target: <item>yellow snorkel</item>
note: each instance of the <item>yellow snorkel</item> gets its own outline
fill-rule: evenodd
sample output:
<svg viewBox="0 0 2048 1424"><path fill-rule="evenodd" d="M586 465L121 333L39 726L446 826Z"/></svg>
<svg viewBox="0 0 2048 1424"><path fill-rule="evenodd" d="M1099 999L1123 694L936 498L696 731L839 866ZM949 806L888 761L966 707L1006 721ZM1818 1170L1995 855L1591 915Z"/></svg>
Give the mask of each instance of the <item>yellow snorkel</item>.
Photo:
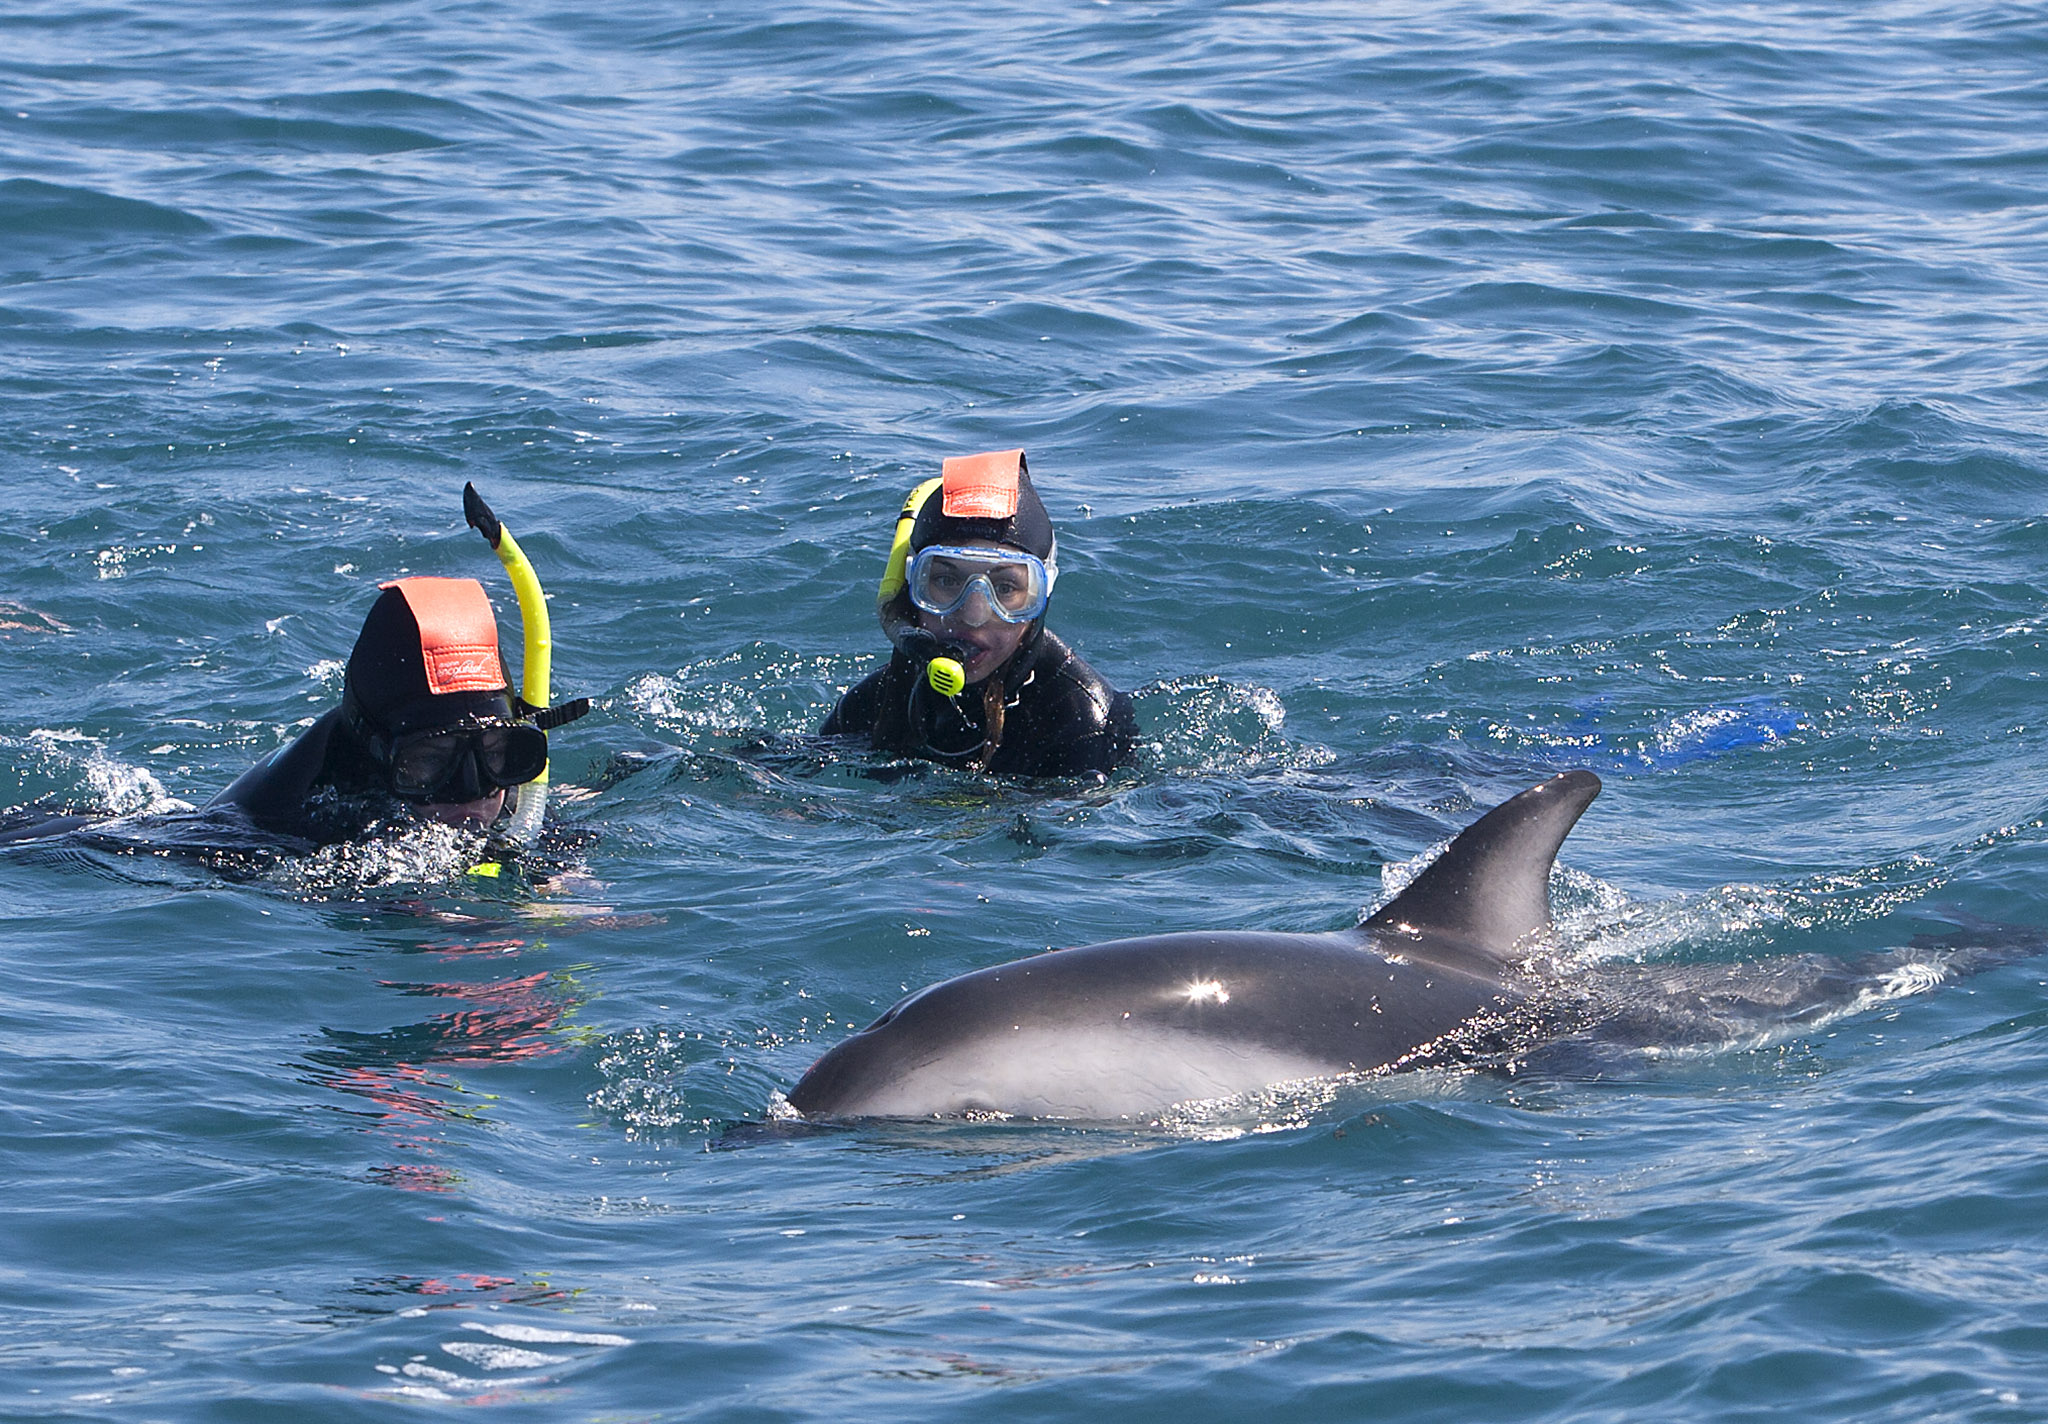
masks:
<svg viewBox="0 0 2048 1424"><path fill-rule="evenodd" d="M926 500L943 486L943 478L932 478L917 485L907 497L898 515L889 554L877 593L878 614L883 622L884 630L894 636L888 605L905 589L908 576L909 546L917 516Z"/></svg>
<svg viewBox="0 0 2048 1424"><path fill-rule="evenodd" d="M904 646L904 635L915 630L915 623L902 617L900 609L892 608L907 585L910 541L918 514L927 499L943 486L943 478L932 478L913 488L899 512L888 558L877 592L877 610L883 629L893 645ZM958 696L967 686L963 664L953 657L943 654L929 659L924 676L933 690L946 697Z"/></svg>
<svg viewBox="0 0 2048 1424"><path fill-rule="evenodd" d="M545 731L588 712L588 699L578 698L558 709L550 707L551 658L552 654L551 625L546 599L536 574L511 532L506 529L471 483L464 484L465 520L483 535L507 571L517 597L523 632L523 654L517 711ZM515 789L516 806L505 822L505 835L519 844L530 844L538 835L547 798L549 773L545 765L537 778Z"/></svg>

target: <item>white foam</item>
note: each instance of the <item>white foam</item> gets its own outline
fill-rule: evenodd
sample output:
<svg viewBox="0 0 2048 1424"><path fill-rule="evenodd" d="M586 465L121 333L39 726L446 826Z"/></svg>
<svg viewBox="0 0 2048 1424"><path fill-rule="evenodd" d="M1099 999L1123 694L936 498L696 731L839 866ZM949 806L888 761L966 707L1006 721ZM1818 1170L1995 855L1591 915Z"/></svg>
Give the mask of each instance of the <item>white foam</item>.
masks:
<svg viewBox="0 0 2048 1424"><path fill-rule="evenodd" d="M480 1368L493 1371L536 1368L569 1362L563 1357L481 1341L457 1340L442 1343L441 1350Z"/></svg>
<svg viewBox="0 0 2048 1424"><path fill-rule="evenodd" d="M629 1338L613 1334L576 1332L516 1324L464 1321L464 1328L481 1332L500 1339L530 1344L566 1344L624 1346L633 1343Z"/></svg>

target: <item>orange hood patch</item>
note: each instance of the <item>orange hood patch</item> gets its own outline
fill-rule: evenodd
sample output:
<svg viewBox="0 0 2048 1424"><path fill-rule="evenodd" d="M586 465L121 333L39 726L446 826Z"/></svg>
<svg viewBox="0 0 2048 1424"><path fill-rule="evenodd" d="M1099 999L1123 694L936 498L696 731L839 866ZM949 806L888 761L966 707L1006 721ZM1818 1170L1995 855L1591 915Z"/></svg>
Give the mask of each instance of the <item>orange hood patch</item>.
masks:
<svg viewBox="0 0 2048 1424"><path fill-rule="evenodd" d="M485 591L477 580L465 578L414 577L381 584L379 588L399 590L419 627L422 653L429 689L433 694L497 691L507 686L500 660L497 623Z"/></svg>

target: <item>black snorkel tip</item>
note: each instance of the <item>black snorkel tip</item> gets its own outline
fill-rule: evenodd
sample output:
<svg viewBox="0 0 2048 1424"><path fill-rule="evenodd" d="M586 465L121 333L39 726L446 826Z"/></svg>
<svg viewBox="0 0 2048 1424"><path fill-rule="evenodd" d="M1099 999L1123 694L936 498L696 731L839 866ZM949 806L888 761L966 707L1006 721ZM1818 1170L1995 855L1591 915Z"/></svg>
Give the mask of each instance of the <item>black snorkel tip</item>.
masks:
<svg viewBox="0 0 2048 1424"><path fill-rule="evenodd" d="M497 517L476 489L473 482L465 482L463 500L466 522L480 532L494 550L499 547L502 536L502 526Z"/></svg>

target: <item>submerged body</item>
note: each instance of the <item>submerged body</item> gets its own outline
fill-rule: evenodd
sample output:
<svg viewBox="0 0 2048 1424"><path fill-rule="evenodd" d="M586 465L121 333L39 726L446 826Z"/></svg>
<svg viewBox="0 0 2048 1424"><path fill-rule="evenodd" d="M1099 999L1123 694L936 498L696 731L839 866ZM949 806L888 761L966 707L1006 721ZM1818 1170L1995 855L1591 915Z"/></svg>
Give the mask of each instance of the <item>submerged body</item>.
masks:
<svg viewBox="0 0 2048 1424"><path fill-rule="evenodd" d="M953 1116L980 1113L1111 1119L1152 1112L1180 1102L1238 1095L1283 1082L1422 1066L1543 1018L1550 1006L1541 982L1520 973L1517 948L1549 921L1547 883L1558 845L1600 788L1592 772L1576 771L1554 778L1508 801L1473 825L1397 898L1357 930L1327 934L1187 933L1129 939L1040 955L948 980L917 992L820 1059L788 1095L791 1106L808 1116Z"/></svg>
<svg viewBox="0 0 2048 1424"><path fill-rule="evenodd" d="M1043 777L1106 773L1130 762L1138 734L1132 702L1051 632L1041 630L1029 648L1015 656L1004 694L1004 732L983 768L992 774ZM906 753L956 768L977 763L984 750L989 730L989 712L981 698L947 698L934 693L925 682L924 664L899 650L889 663L846 692L821 729L824 735L865 735L879 748Z"/></svg>

